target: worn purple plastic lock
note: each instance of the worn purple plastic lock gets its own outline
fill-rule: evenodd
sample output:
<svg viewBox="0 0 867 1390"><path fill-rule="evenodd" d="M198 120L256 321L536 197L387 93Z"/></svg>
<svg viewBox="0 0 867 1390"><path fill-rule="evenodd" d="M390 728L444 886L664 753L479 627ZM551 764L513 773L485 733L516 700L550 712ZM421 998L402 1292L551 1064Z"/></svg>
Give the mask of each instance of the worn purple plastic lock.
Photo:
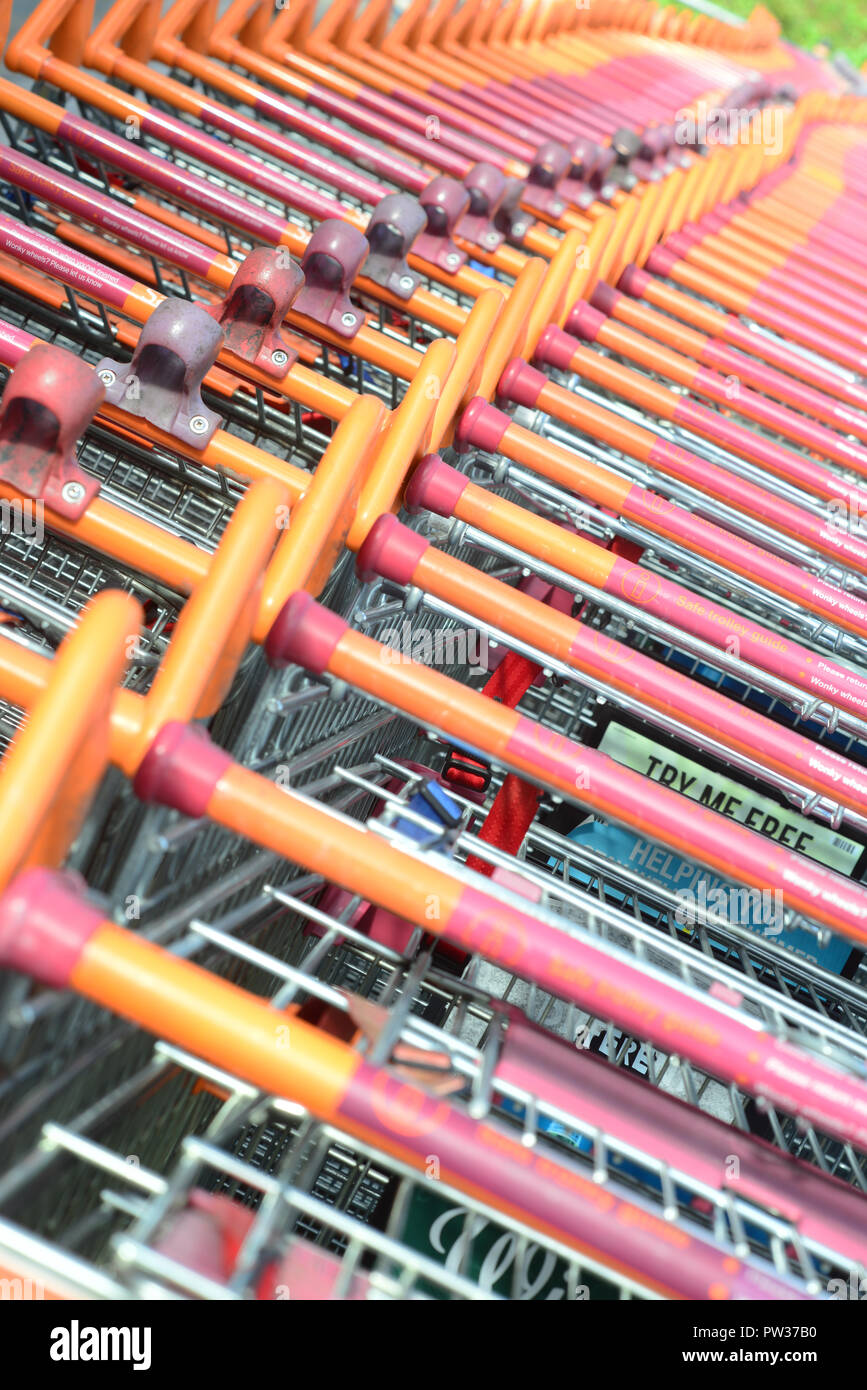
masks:
<svg viewBox="0 0 867 1390"><path fill-rule="evenodd" d="M656 182L662 178L662 172L655 161L648 161L637 155L630 163L629 170L639 182Z"/></svg>
<svg viewBox="0 0 867 1390"><path fill-rule="evenodd" d="M588 177L588 184L592 190L597 191L607 188L609 192L613 190L613 185L608 182L609 173L617 164L617 154L610 144L609 146L601 147L599 158L593 171Z"/></svg>
<svg viewBox="0 0 867 1390"><path fill-rule="evenodd" d="M106 399L116 406L142 418L193 447L202 449L221 423L221 417L204 407L200 393L201 383L216 359L223 340L223 331L203 307L181 299L166 299L153 312L142 330L132 361L128 365L107 358L98 362L96 370L105 387Z"/></svg>
<svg viewBox="0 0 867 1390"><path fill-rule="evenodd" d="M591 183L595 186L596 179L600 180L603 179L606 173L615 163L617 159L617 155L611 144L599 147L599 155L595 167L589 176Z"/></svg>
<svg viewBox="0 0 867 1390"><path fill-rule="evenodd" d="M506 186L503 198L494 218L494 224L504 235L507 241L520 246L533 224L533 216L520 206L525 187L524 180L510 176L506 181Z"/></svg>
<svg viewBox="0 0 867 1390"><path fill-rule="evenodd" d="M585 210L592 206L597 196L587 183L580 179L565 177L558 186L558 192L567 204Z"/></svg>
<svg viewBox="0 0 867 1390"><path fill-rule="evenodd" d="M611 147L620 163L626 165L639 154L642 141L638 132L629 127L624 126L615 130L611 138Z"/></svg>
<svg viewBox="0 0 867 1390"><path fill-rule="evenodd" d="M373 209L365 234L371 250L364 265L364 275L403 300L410 298L421 282L421 276L411 271L405 258L427 222L426 213L416 198L409 194L387 194Z"/></svg>
<svg viewBox="0 0 867 1390"><path fill-rule="evenodd" d="M276 378L282 379L299 355L287 345L278 331L304 282L304 272L292 259L287 248L259 247L249 254L240 266L223 302L207 311L223 328L226 347L245 361Z"/></svg>
<svg viewBox="0 0 867 1390"><path fill-rule="evenodd" d="M470 204L470 194L462 184L444 175L439 175L419 194L419 200L426 214L427 226L416 238L414 249L416 255L452 275L466 263L468 257L451 241L452 233Z"/></svg>
<svg viewBox="0 0 867 1390"><path fill-rule="evenodd" d="M558 183L558 192L567 203L585 209L590 207L595 200L595 195L586 182L601 164L603 151L595 142L586 137L577 137L568 145L569 165L566 175Z"/></svg>
<svg viewBox="0 0 867 1390"><path fill-rule="evenodd" d="M597 142L586 136L579 136L570 142L569 149L572 165L570 172L570 177L578 179L587 179L603 162L605 151Z"/></svg>
<svg viewBox="0 0 867 1390"><path fill-rule="evenodd" d="M456 231L462 238L490 252L502 244L504 236L495 226L494 219L506 193L506 178L500 170L488 163L476 163L462 181L470 196L469 208L459 221Z"/></svg>
<svg viewBox="0 0 867 1390"><path fill-rule="evenodd" d="M565 203L557 190L562 179L566 176L572 162L568 149L555 141L548 141L538 148L533 159L523 196L523 202L534 210L552 217L560 217L565 210Z"/></svg>
<svg viewBox="0 0 867 1390"><path fill-rule="evenodd" d="M339 219L334 218L323 221L312 235L303 255L301 265L306 280L294 303L295 310L344 338L353 338L364 324L364 314L352 304L349 297L350 288L366 259L370 248L366 237L357 229Z"/></svg>
<svg viewBox="0 0 867 1390"><path fill-rule="evenodd" d="M670 124L659 124L645 128L641 136L641 147L639 152L641 157L648 160L653 160L664 156L675 141L676 133L674 125Z"/></svg>
<svg viewBox="0 0 867 1390"><path fill-rule="evenodd" d="M614 163L599 180L599 195L601 200L609 202L617 191L630 192L636 187L639 181L637 175L632 172L631 168L621 163Z"/></svg>
<svg viewBox="0 0 867 1390"><path fill-rule="evenodd" d="M101 487L99 481L77 467L74 446L91 421L104 396L102 384L92 368L69 351L50 344L36 344L24 356L9 378L0 407L0 478L27 497L41 501L59 515L72 520L78 519Z"/></svg>

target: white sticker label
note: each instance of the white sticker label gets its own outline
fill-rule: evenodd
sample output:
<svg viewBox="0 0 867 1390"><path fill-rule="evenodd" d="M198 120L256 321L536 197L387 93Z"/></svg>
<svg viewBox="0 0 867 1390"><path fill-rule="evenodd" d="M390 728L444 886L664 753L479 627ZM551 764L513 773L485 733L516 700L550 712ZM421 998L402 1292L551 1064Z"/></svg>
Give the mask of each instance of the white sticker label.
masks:
<svg viewBox="0 0 867 1390"><path fill-rule="evenodd" d="M619 763L633 769L670 788L846 876L851 876L862 853L862 845L818 822L786 808L729 778L711 771L681 754L672 752L635 731L612 722L605 731L598 748Z"/></svg>

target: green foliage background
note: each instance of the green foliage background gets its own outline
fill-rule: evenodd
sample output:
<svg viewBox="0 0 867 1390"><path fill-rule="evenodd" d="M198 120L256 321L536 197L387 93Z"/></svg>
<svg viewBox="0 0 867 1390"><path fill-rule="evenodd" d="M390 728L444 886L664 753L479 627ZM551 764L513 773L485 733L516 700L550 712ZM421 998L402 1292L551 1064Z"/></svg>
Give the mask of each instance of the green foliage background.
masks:
<svg viewBox="0 0 867 1390"><path fill-rule="evenodd" d="M809 50L818 44L827 43L833 52L843 51L858 68L867 60L867 3L863 0L838 0L826 5L822 0L763 0L764 6L777 17L781 24L784 37ZM755 6L756 0L718 0L719 5L747 18Z"/></svg>

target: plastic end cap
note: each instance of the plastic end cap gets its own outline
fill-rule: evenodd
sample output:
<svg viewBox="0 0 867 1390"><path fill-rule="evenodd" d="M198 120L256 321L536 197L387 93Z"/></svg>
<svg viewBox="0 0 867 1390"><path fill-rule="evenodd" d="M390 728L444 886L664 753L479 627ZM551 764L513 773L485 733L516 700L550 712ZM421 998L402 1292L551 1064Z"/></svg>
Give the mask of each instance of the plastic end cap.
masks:
<svg viewBox="0 0 867 1390"><path fill-rule="evenodd" d="M503 437L511 422L508 415L489 404L485 398L480 396L473 399L461 415L455 433L454 442L459 451L465 452L473 448L480 449L491 454L497 453Z"/></svg>
<svg viewBox="0 0 867 1390"><path fill-rule="evenodd" d="M302 590L292 595L283 606L269 633L265 643L265 652L270 665L277 669L293 664L300 666L315 674L326 673L335 649L348 628L346 621L314 600L311 596Z"/></svg>
<svg viewBox="0 0 867 1390"><path fill-rule="evenodd" d="M648 270L655 274L665 277L669 275L670 271L676 266L681 258L667 246L656 246L651 250L646 263Z"/></svg>
<svg viewBox="0 0 867 1390"><path fill-rule="evenodd" d="M422 556L429 547L429 541L400 522L394 515L388 513L379 517L372 526L356 557L356 570L359 578L363 583L379 577L404 585L411 584L415 571Z"/></svg>
<svg viewBox="0 0 867 1390"><path fill-rule="evenodd" d="M575 305L566 322L566 332L574 337L594 342L600 331L607 321L607 313L587 302L580 302Z"/></svg>
<svg viewBox="0 0 867 1390"><path fill-rule="evenodd" d="M172 721L163 726L152 742L140 766L134 781L134 791L141 801L166 806L194 819L204 816L215 787L234 759L212 742L208 734L201 726Z"/></svg>
<svg viewBox="0 0 867 1390"><path fill-rule="evenodd" d="M571 362L576 350L576 341L570 334L554 325L549 325L540 336L535 353L537 360L561 370L571 370Z"/></svg>
<svg viewBox="0 0 867 1390"><path fill-rule="evenodd" d="M680 257L685 257L690 250L701 241L703 233L695 227L688 226L683 228L679 232L671 233L666 239L666 248Z"/></svg>
<svg viewBox="0 0 867 1390"><path fill-rule="evenodd" d="M601 280L594 289L589 301L590 305L605 316L612 314L618 301L622 296L620 291ZM580 302L574 306L573 313L580 308Z"/></svg>
<svg viewBox="0 0 867 1390"><path fill-rule="evenodd" d="M632 262L623 270L617 283L617 289L632 297L640 298L645 290L652 280L652 276L646 271Z"/></svg>
<svg viewBox="0 0 867 1390"><path fill-rule="evenodd" d="M530 408L535 408L539 397L545 386L549 384L544 374L521 359L513 359L506 367L498 382L497 395L504 400Z"/></svg>
<svg viewBox="0 0 867 1390"><path fill-rule="evenodd" d="M88 940L103 922L103 915L86 901L84 879L70 871L55 871L43 867L26 870L15 879L0 899L0 966L28 975L49 988L66 989Z"/></svg>
<svg viewBox="0 0 867 1390"><path fill-rule="evenodd" d="M696 226L696 230L700 236L702 230L712 232L717 232L725 227L728 219L721 215L719 211L712 210L702 215L700 226Z"/></svg>
<svg viewBox="0 0 867 1390"><path fill-rule="evenodd" d="M404 500L406 509L411 513L427 509L442 516L452 516L462 494L468 484L468 479L454 468L447 464L435 453L423 458L415 471L405 491Z"/></svg>

